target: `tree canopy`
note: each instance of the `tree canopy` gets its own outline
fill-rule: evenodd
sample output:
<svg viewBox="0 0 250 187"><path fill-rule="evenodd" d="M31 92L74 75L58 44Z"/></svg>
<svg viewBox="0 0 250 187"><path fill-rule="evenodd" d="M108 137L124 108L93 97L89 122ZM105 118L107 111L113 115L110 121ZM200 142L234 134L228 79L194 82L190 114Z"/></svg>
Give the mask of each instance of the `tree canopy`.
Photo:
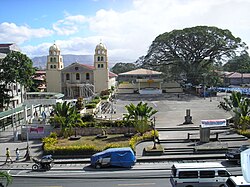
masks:
<svg viewBox="0 0 250 187"><path fill-rule="evenodd" d="M228 61L227 63L223 65L223 69L226 71L233 72L246 73L250 73L250 58L248 54L246 53L247 54L243 54L239 56L237 56Z"/></svg>
<svg viewBox="0 0 250 187"><path fill-rule="evenodd" d="M35 72L34 68L32 66L33 64L30 58L20 52L18 52L14 51L10 53L1 61L0 66L0 72L1 70L0 76L0 80L1 84L0 89L0 97L1 95L0 104L0 108L2 108L6 103L8 104L10 100L10 96L9 93L11 90L6 86L12 83L18 83L25 87L26 88L30 87L33 83L31 78L32 76Z"/></svg>
<svg viewBox="0 0 250 187"><path fill-rule="evenodd" d="M125 63L119 62L121 63L117 63L113 66L111 70L112 72L117 74L130 71L133 70L134 70L138 67L134 64L132 63Z"/></svg>
<svg viewBox="0 0 250 187"><path fill-rule="evenodd" d="M14 51L10 53L3 59L1 64L0 65L0 69L2 70L0 78L1 82L2 80L6 85L9 83L14 83L18 82L19 83L26 88L30 87L32 84L33 83L31 78L34 73L35 73L35 69L33 67L33 63L31 59L24 54L23 53Z"/></svg>
<svg viewBox="0 0 250 187"><path fill-rule="evenodd" d="M145 57L143 67L151 66L149 67L155 66L156 67L169 65L168 70L176 75L176 76L183 75L186 77L187 81L193 83L197 83L197 81L201 76L201 74L207 72L207 67L212 64L221 64L223 60L233 57L238 52L240 53L246 51L247 47L245 43L241 42L241 39L232 35L232 33L228 30L220 29L216 27L202 26L195 26L197 27L186 28L182 30L174 30L170 32L166 32L157 36L151 45L146 56Z"/></svg>

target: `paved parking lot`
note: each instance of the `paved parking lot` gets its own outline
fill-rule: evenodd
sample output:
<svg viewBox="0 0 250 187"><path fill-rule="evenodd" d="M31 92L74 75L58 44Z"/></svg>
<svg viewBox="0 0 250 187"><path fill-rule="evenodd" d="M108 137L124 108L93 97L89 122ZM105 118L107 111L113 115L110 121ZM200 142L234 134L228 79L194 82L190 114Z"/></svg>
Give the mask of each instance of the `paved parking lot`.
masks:
<svg viewBox="0 0 250 187"><path fill-rule="evenodd" d="M126 113L125 105L132 103L136 104L142 101L147 103L158 111L155 116L156 116L156 128L165 128L183 126L183 122L185 121L186 110L190 108L192 119L193 124L185 125L188 126L194 126L199 127L201 120L218 119L226 119L231 117L230 112L226 112L218 107L219 103L224 95L221 94L217 97L207 98L206 99L188 94L167 93L160 95L144 95L144 96L136 94L125 94L117 95L115 100L112 104L116 114L112 114L112 119L122 119L123 114ZM105 114L107 118L111 118L111 114Z"/></svg>

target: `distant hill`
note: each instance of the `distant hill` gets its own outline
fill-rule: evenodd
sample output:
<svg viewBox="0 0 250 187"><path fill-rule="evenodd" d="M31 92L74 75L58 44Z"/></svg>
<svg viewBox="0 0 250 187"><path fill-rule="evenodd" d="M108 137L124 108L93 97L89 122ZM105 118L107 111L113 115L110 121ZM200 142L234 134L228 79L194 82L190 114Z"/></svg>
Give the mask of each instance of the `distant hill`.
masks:
<svg viewBox="0 0 250 187"><path fill-rule="evenodd" d="M72 55L68 54L70 55L62 55L63 57L64 66L66 67L71 64L75 62L81 63L82 64L93 65L93 55ZM39 56L41 57L36 57L32 58L34 68L35 67L37 67L41 69L45 69L46 67L47 60L47 56Z"/></svg>

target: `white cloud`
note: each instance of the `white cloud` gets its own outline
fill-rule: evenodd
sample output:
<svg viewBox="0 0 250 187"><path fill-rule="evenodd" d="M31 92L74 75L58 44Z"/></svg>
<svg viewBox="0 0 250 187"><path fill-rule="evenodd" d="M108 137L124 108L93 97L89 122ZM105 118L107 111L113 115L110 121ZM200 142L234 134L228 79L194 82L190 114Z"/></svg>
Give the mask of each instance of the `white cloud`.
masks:
<svg viewBox="0 0 250 187"><path fill-rule="evenodd" d="M41 38L49 36L54 33L53 32L53 31L43 28L41 28L35 29L25 25L26 26L19 26L14 23L12 23L4 22L0 24L0 41L8 42L12 42L20 44L24 42L33 38Z"/></svg>
<svg viewBox="0 0 250 187"><path fill-rule="evenodd" d="M53 28L57 33L59 35L70 35L74 34L78 32L82 25L86 20L86 18L82 15L74 15L76 16L69 15L65 15L67 16L63 19L59 20L55 23L53 24Z"/></svg>
<svg viewBox="0 0 250 187"><path fill-rule="evenodd" d="M169 32L175 29L181 29L201 25L215 26L224 29L228 29L232 32L234 36L242 38L243 41L250 45L250 39L249 35L250 31L250 11L248 11L250 4L250 0L210 0L208 1L202 0L134 0L132 9L122 12L118 12L112 9L108 10L100 9L93 17L87 17L83 15L78 15L74 16L66 14L64 19L58 21L52 26L59 35L72 35L71 37L57 42L61 49L61 54L93 54L95 46L102 39L103 43L107 46L110 62L114 59L117 61L129 62L133 62L139 57L146 54L147 50L156 36L165 32ZM73 37L74 33L86 33L86 29L95 35L86 37L84 34L80 37ZM42 55L47 55L47 52Z"/></svg>

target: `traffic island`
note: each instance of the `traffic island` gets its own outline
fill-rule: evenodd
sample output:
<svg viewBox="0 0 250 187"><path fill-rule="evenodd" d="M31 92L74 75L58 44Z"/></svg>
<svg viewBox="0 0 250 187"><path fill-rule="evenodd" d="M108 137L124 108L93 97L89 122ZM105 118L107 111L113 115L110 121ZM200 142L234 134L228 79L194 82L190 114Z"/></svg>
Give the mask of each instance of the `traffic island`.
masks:
<svg viewBox="0 0 250 187"><path fill-rule="evenodd" d="M154 146L148 146L143 149L143 156L160 156L162 155L164 151L163 147L159 144L156 144L155 149Z"/></svg>

